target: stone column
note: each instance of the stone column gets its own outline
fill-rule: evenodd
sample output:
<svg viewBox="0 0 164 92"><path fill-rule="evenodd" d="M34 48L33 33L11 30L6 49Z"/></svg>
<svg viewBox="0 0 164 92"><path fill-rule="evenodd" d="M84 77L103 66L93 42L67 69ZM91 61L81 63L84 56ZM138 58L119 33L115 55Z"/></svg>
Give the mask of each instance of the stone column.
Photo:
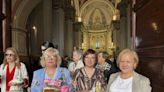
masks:
<svg viewBox="0 0 164 92"><path fill-rule="evenodd" d="M5 8L5 13L6 19L4 21L5 29L4 27L3 34L3 48L6 49L6 48L11 46L11 0L4 0Z"/></svg>
<svg viewBox="0 0 164 92"><path fill-rule="evenodd" d="M48 40L49 41L53 40L51 39L52 35L52 0L43 0L43 16L44 30L44 40L47 41Z"/></svg>
<svg viewBox="0 0 164 92"><path fill-rule="evenodd" d="M18 51L20 55L26 56L27 54L27 30L25 29L17 28L13 28L12 31L12 47L16 48Z"/></svg>
<svg viewBox="0 0 164 92"><path fill-rule="evenodd" d="M3 51L3 41L2 36L3 38L2 31L3 28L2 27L2 22L4 18L4 16L2 12L3 8L2 10L3 0L0 0L0 51Z"/></svg>
<svg viewBox="0 0 164 92"><path fill-rule="evenodd" d="M53 28L53 34L52 32L53 37L52 35L53 39L52 37L54 43L57 44L58 48L59 51L62 56L64 52L64 12L62 8L58 8L56 9L57 8L53 9L53 26L52 24Z"/></svg>
<svg viewBox="0 0 164 92"><path fill-rule="evenodd" d="M65 39L64 43L65 42L64 50L64 54L70 56L72 56L72 53L71 53L73 50L73 23L70 19L66 21L66 29L64 35Z"/></svg>
<svg viewBox="0 0 164 92"><path fill-rule="evenodd" d="M4 55L3 52L3 37L2 28L3 30L2 26L3 28L2 23L2 22L4 18L4 14L2 13L3 7L2 9L3 1L4 0L0 0L0 65L3 61L4 56L2 55Z"/></svg>

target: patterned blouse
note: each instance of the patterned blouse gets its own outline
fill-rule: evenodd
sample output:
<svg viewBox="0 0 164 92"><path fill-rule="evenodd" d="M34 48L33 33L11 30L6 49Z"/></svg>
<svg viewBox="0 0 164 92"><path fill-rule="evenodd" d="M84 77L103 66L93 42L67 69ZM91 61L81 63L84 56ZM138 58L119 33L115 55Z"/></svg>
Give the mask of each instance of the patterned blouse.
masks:
<svg viewBox="0 0 164 92"><path fill-rule="evenodd" d="M118 71L115 65L110 61L106 62L104 63L106 64L100 65L102 64L97 64L96 67L97 68L103 71L106 82L107 84L109 79L109 78L111 74L117 72Z"/></svg>
<svg viewBox="0 0 164 92"><path fill-rule="evenodd" d="M100 69L104 71L105 70L109 70L107 71L111 70L111 68L112 66L106 62L104 62L106 63L102 65L98 64L97 63L96 68Z"/></svg>
<svg viewBox="0 0 164 92"><path fill-rule="evenodd" d="M104 92L106 88L107 84L106 85L105 79L103 73L100 69L95 68L95 70L91 78L88 77L84 68L85 67L79 69L78 68L75 72L74 78L73 79L75 83L75 90L78 92L84 91L85 90L95 92L96 88L97 81L98 82L99 82L101 88L101 92Z"/></svg>

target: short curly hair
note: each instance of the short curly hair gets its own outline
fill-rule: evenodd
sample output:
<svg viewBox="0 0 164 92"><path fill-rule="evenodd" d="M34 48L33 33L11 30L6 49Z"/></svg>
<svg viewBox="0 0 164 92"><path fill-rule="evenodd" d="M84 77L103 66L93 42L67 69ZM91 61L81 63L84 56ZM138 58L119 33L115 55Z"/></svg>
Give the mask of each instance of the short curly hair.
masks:
<svg viewBox="0 0 164 92"><path fill-rule="evenodd" d="M61 62L61 58L59 54L59 51L57 49L53 48L49 48L45 50L45 51L40 58L40 63L42 67L45 67L45 56L46 56L48 52L52 52L53 54L52 55L57 57L57 66L59 66Z"/></svg>

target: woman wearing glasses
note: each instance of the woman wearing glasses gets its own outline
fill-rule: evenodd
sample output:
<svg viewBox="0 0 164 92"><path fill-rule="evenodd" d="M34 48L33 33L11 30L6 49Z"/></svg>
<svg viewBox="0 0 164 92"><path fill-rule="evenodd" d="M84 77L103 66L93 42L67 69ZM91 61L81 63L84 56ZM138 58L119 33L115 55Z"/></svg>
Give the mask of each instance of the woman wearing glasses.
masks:
<svg viewBox="0 0 164 92"><path fill-rule="evenodd" d="M41 57L41 61L40 62L43 68L38 70L34 71L31 87L31 92L42 92L47 88L47 84L44 82L47 80L49 80L49 83L62 79L62 81L66 81L65 82L70 88L71 84L71 80L70 73L67 68L62 68L59 66L60 62L60 58L58 50L53 48L49 48L45 50ZM69 92L71 92L70 90Z"/></svg>
<svg viewBox="0 0 164 92"><path fill-rule="evenodd" d="M10 91L19 92L23 92L23 87L27 87L28 85L28 74L26 68L24 64L20 62L18 54L15 48L10 47L6 49L4 58L3 63L0 67L1 83L0 82L1 86L1 92L12 92Z"/></svg>

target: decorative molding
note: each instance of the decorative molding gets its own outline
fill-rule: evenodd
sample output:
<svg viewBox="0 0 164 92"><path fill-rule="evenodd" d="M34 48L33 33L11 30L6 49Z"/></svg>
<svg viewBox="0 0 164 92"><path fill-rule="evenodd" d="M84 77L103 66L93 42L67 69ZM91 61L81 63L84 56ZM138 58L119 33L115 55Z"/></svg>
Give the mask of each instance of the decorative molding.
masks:
<svg viewBox="0 0 164 92"><path fill-rule="evenodd" d="M109 32L107 30L87 30L88 33L100 33Z"/></svg>

